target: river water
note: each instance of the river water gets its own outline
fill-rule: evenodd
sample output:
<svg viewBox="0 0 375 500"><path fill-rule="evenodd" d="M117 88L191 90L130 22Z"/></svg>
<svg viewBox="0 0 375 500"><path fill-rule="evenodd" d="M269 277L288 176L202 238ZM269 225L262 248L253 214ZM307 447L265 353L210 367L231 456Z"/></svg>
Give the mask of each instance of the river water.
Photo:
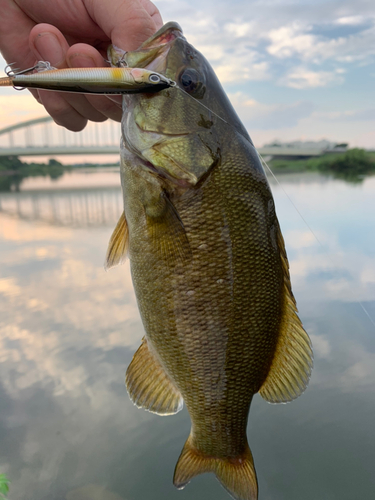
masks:
<svg viewBox="0 0 375 500"><path fill-rule="evenodd" d="M118 171L68 173L55 182L34 178L24 183L20 193L0 193L0 474L5 472L11 481L9 500L225 500L230 498L211 474L197 477L181 492L171 485L174 467L190 428L189 417L185 409L175 416L163 418L138 409L129 401L124 384L125 371L144 334L132 288L128 264L104 272L103 263L108 240L121 210L120 182ZM250 413L248 435L258 475L261 500L373 500L375 493L375 323L375 177L357 184L306 173L280 176L280 185L271 182L289 257L293 287L302 320L313 341L316 365L306 394L289 405L271 405L255 395Z"/></svg>

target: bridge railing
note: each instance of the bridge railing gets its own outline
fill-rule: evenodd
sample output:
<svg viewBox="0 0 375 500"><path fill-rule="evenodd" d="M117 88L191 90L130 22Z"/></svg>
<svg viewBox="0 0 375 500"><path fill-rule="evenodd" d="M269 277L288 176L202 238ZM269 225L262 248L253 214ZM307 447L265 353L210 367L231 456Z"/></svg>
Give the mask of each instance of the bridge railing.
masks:
<svg viewBox="0 0 375 500"><path fill-rule="evenodd" d="M31 120L0 129L0 155L8 155L47 154L51 151L55 154L77 154L82 150L90 150L94 148L99 152L108 153L108 149L118 152L120 137L120 124L111 120L105 122L99 123L90 122L82 132L72 132L54 123L51 117L47 116ZM73 151L70 153L66 153L66 151Z"/></svg>
<svg viewBox="0 0 375 500"><path fill-rule="evenodd" d="M115 226L123 209L123 203L121 190L119 186L96 189L83 189L51 191L0 193L0 213L26 220L35 220L53 225L75 227Z"/></svg>

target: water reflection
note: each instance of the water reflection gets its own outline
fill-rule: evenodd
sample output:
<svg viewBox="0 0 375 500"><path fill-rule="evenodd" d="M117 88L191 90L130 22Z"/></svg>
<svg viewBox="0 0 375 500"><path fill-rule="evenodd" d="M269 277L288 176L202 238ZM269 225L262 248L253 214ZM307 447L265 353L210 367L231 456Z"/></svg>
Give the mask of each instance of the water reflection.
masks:
<svg viewBox="0 0 375 500"><path fill-rule="evenodd" d="M67 191L52 191L48 192L40 191L4 193L0 194L0 212L26 220L47 222L55 225L72 226L88 226L115 225L122 210L122 200L121 189L115 188Z"/></svg>
<svg viewBox="0 0 375 500"><path fill-rule="evenodd" d="M103 261L111 230L110 216L103 222L99 217L101 197L121 196L117 187L85 191L81 189L41 193L21 192L7 207L21 205L21 212L0 212L0 473L7 473L12 482L10 500L86 500L229 499L228 495L211 475L200 476L179 493L172 485L173 468L191 427L186 410L175 416L162 418L137 409L129 402L124 385L124 372L143 334L131 283L128 264L104 273ZM314 342L315 366L310 386L305 395L289 405L269 405L256 396L250 415L249 438L259 476L260 500L372 499L375 486L373 466L375 462L373 419L375 411L375 329L357 302L361 300L371 316L375 318L375 274L374 234L375 182L369 178L359 187L315 175L283 176L282 187L274 186L275 199L289 254L293 283L302 319ZM89 210L88 219L83 208L79 219L70 218L69 199L78 206L87 194ZM283 193L284 188L312 227L321 244L310 233ZM35 195L47 212L40 210L36 218L31 199ZM113 203L113 226L122 209ZM51 217L53 204L58 207L56 220Z"/></svg>

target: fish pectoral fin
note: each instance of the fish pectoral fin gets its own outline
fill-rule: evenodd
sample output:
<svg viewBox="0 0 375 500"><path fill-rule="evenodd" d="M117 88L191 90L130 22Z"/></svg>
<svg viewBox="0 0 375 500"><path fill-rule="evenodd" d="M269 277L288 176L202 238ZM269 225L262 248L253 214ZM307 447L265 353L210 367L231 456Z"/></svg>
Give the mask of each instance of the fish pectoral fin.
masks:
<svg viewBox="0 0 375 500"><path fill-rule="evenodd" d="M163 260L171 265L175 265L178 261L183 262L190 259L192 254L188 238L183 224L173 204L166 193L162 192L157 207L154 205L149 207L145 206L147 222L147 229L155 249Z"/></svg>
<svg viewBox="0 0 375 500"><path fill-rule="evenodd" d="M281 254L284 277L284 309L279 338L269 372L265 381L259 391L260 395L267 401L271 403L284 403L295 399L305 391L309 381L313 364L313 355L310 338L305 331L299 318L296 303L291 288L289 273L289 267L285 249L284 241L279 227L278 229L278 244Z"/></svg>
<svg viewBox="0 0 375 500"><path fill-rule="evenodd" d="M105 265L105 269L107 270L119 264L123 263L127 256L128 248L128 236L129 238L127 222L125 217L125 213L123 212L111 236L108 247L106 256Z"/></svg>
<svg viewBox="0 0 375 500"><path fill-rule="evenodd" d="M146 338L143 338L142 344L136 352L126 372L126 385L128 392L130 398L136 406L160 415L170 415L179 412L183 406L183 400L180 393L172 382L159 362L150 350Z"/></svg>
<svg viewBox="0 0 375 500"><path fill-rule="evenodd" d="M236 457L224 458L218 458L206 455L196 448L192 442L190 435L182 451L176 466L173 481L175 486L179 489L183 489L190 481L194 477L203 473L213 472L222 485L235 500L257 500L258 496L258 490L257 479L252 456L250 449L247 443L244 452L240 455Z"/></svg>

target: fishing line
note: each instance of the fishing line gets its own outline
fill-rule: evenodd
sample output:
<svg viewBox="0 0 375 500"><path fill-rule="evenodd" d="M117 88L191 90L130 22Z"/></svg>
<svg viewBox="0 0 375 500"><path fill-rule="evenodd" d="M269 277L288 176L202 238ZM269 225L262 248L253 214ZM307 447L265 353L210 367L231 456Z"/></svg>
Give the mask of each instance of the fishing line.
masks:
<svg viewBox="0 0 375 500"><path fill-rule="evenodd" d="M186 91L182 89L176 84L170 88L175 88L179 90L184 94L188 96L201 106L214 115L225 123L229 126L233 128L235 128L234 126L229 123L223 118L217 114L212 110L201 102L196 99L187 92Z"/></svg>
<svg viewBox="0 0 375 500"><path fill-rule="evenodd" d="M254 146L255 151L256 151L263 166L265 166L277 183L281 189L304 223L316 240L323 250L324 247L322 243L314 232L293 201L266 162L259 153ZM363 303L359 300L352 293L352 296L357 304L359 304L363 311L370 321L375 329L375 322L365 307ZM331 265L334 264L331 258L328 257L330 261Z"/></svg>
<svg viewBox="0 0 375 500"><path fill-rule="evenodd" d="M306 226L311 233L322 249L324 249L324 245L319 239L309 224L295 204L267 163L260 154L255 147L250 141L249 143L253 148L258 156L262 164L269 172L283 192ZM191 98L197 103L232 128L236 129L233 125L227 122L227 121L201 102L196 99L187 92L179 87L180 86L176 85L172 88L177 88L186 95L187 95ZM375 329L375 320L371 316L362 302L359 300L352 294L352 296L356 303L359 305L374 327ZM331 258L328 257L331 264L334 264Z"/></svg>

